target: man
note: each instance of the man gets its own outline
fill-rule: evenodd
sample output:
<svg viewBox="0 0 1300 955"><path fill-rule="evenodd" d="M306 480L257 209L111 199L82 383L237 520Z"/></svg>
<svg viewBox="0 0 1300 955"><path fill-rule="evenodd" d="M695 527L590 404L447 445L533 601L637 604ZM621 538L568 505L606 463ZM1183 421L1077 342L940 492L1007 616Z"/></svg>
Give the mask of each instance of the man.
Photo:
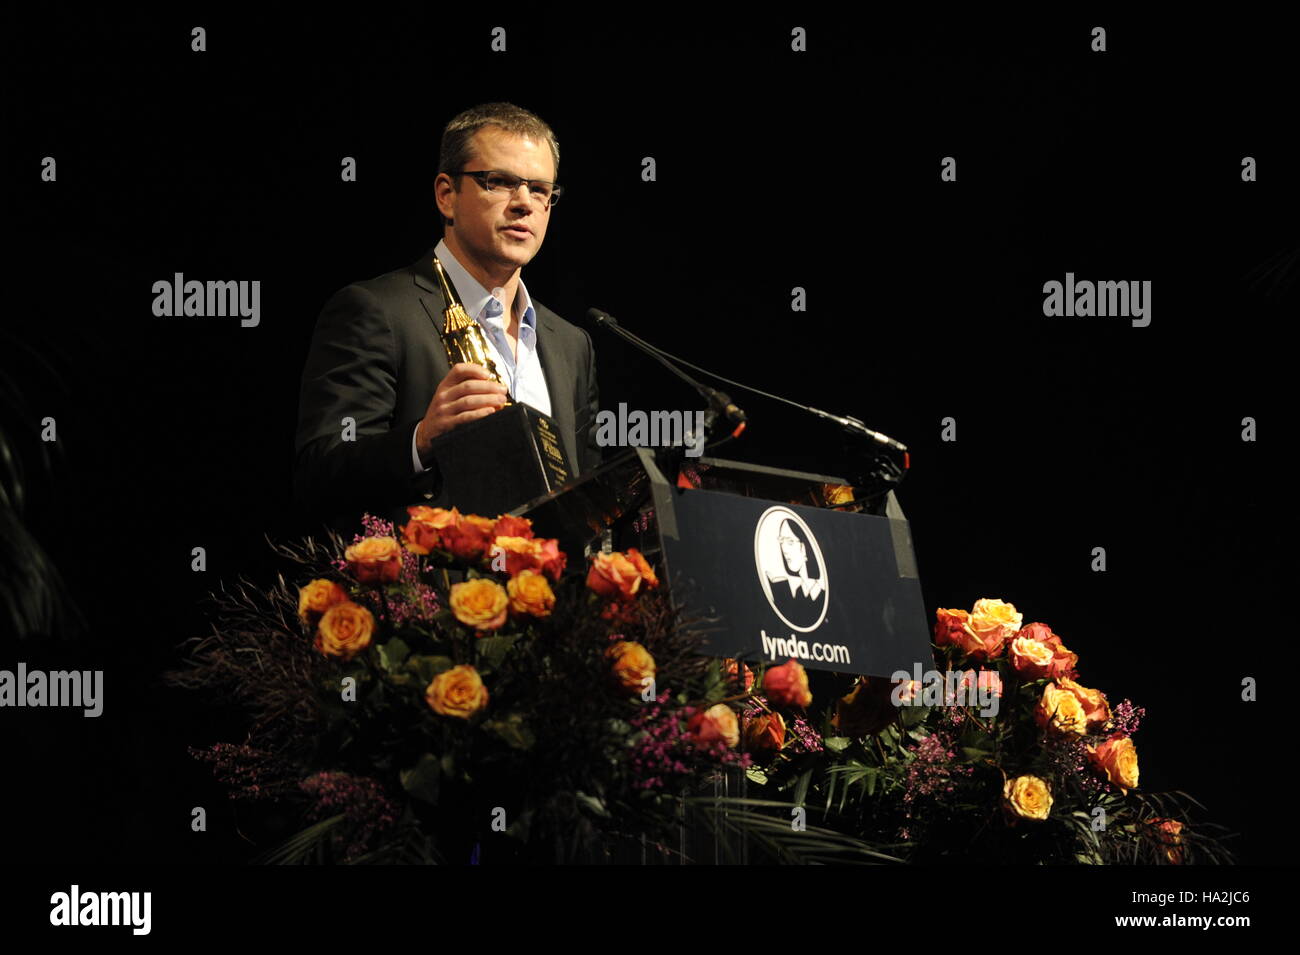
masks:
<svg viewBox="0 0 1300 955"><path fill-rule="evenodd" d="M530 297L520 271L541 249L556 200L559 151L553 131L534 114L502 102L469 109L448 123L442 138L434 195L445 225L443 240L406 268L344 287L328 301L318 319L302 379L293 498L308 518L357 531L363 510L405 523L407 504L453 507L442 492L442 476L457 465L434 448L434 439L502 407L506 394L555 418L568 456L580 473L600 464L594 424L599 402L591 337ZM450 365L440 338L445 303L431 266L436 254L468 313L484 330L496 368L508 387L492 381L481 365Z"/></svg>

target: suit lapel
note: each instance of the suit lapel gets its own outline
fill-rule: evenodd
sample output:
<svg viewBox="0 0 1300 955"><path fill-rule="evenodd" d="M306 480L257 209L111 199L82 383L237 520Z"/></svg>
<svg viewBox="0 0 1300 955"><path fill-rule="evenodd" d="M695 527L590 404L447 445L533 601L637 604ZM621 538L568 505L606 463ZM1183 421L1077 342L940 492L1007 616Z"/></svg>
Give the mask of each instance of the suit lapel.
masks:
<svg viewBox="0 0 1300 955"><path fill-rule="evenodd" d="M533 304L538 319L537 351L551 402L551 415L558 427L575 475L580 465L576 445L573 390L576 376L564 351L556 346L557 331L554 316L534 299Z"/></svg>

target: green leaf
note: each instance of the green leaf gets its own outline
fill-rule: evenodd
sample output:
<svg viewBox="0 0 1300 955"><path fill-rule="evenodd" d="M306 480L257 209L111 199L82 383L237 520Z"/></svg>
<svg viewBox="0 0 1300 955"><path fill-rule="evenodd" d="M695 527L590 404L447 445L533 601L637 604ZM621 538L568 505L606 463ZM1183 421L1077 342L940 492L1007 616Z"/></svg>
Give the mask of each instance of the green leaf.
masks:
<svg viewBox="0 0 1300 955"><path fill-rule="evenodd" d="M440 673L453 668L453 661L449 656L437 655L413 655L406 660L405 668L415 674L418 680L426 686Z"/></svg>
<svg viewBox="0 0 1300 955"><path fill-rule="evenodd" d="M749 780L761 785L766 785L768 781L768 776L762 770L755 767L750 767L746 772L746 776Z"/></svg>
<svg viewBox="0 0 1300 955"><path fill-rule="evenodd" d="M823 743L826 749L832 752L838 753L843 751L852 743L852 739L848 737L823 737Z"/></svg>
<svg viewBox="0 0 1300 955"><path fill-rule="evenodd" d="M381 666L389 673L395 673L410 654L410 649L404 641L399 638L393 638L378 647Z"/></svg>
<svg viewBox="0 0 1300 955"><path fill-rule="evenodd" d="M961 746L961 752L966 759L971 762L982 762L992 755L990 750L979 747Z"/></svg>
<svg viewBox="0 0 1300 955"><path fill-rule="evenodd" d="M581 792L575 792L575 797L578 802L583 805L600 818L609 819L611 815L603 800L598 797Z"/></svg>
<svg viewBox="0 0 1300 955"><path fill-rule="evenodd" d="M516 713L505 717L485 722L482 727L487 731L496 735L514 749L529 750L535 743L535 737L526 725L522 716Z"/></svg>
<svg viewBox="0 0 1300 955"><path fill-rule="evenodd" d="M519 638L519 634L488 636L477 640L477 646L478 658L486 668L492 669L498 668L510 649Z"/></svg>
<svg viewBox="0 0 1300 955"><path fill-rule="evenodd" d="M400 773L400 779L403 787L412 797L431 804L437 805L441 770L438 759L431 754L425 752L413 767Z"/></svg>

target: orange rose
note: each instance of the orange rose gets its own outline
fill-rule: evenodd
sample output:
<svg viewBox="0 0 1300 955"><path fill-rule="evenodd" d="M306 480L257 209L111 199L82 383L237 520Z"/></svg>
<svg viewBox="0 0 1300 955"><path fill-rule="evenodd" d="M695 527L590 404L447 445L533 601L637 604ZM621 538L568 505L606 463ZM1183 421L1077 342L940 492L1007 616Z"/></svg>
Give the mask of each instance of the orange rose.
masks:
<svg viewBox="0 0 1300 955"><path fill-rule="evenodd" d="M641 587L644 579L636 564L628 557L618 551L609 554L599 553L593 557L587 580L587 586L600 596L609 599L618 599L626 602L634 599Z"/></svg>
<svg viewBox="0 0 1300 955"><path fill-rule="evenodd" d="M1124 791L1138 787L1139 771L1135 746L1130 736L1107 741L1095 746L1088 745L1089 760L1095 768L1104 773L1112 784Z"/></svg>
<svg viewBox="0 0 1300 955"><path fill-rule="evenodd" d="M475 515L461 515L459 521L442 531L442 541L447 550L459 560L471 562L479 561L487 555L492 542L492 535L495 522L490 519Z"/></svg>
<svg viewBox="0 0 1300 955"><path fill-rule="evenodd" d="M780 713L764 713L746 721L744 733L747 747L752 750L769 751L778 751L783 747L786 734L786 726Z"/></svg>
<svg viewBox="0 0 1300 955"><path fill-rule="evenodd" d="M1008 778L1004 784L1003 805L1014 817L1040 821L1048 818L1053 802L1052 796L1047 783L1039 777L1031 775L1024 775L1014 778Z"/></svg>
<svg viewBox="0 0 1300 955"><path fill-rule="evenodd" d="M986 626L987 642L977 634L972 625L973 616L968 611L941 608L936 611L935 643L940 646L953 646L974 659L985 660L997 655L1007 635L1006 631L996 626Z"/></svg>
<svg viewBox="0 0 1300 955"><path fill-rule="evenodd" d="M436 549L443 549L442 535L445 530L456 525L461 517L455 508L449 510L421 505L407 507L410 519L402 530L406 548L415 554L427 554Z"/></svg>
<svg viewBox="0 0 1300 955"><path fill-rule="evenodd" d="M1070 678L1062 677L1056 681L1058 686L1076 696L1083 708L1089 732L1095 730L1105 725L1111 719L1111 711L1106 698L1100 691L1083 687Z"/></svg>
<svg viewBox="0 0 1300 955"><path fill-rule="evenodd" d="M823 499L828 507L849 503L855 499L854 489L850 486L834 484L822 484Z"/></svg>
<svg viewBox="0 0 1300 955"><path fill-rule="evenodd" d="M334 581L323 579L316 579L300 589L298 613L303 622L308 626L313 626L331 606L350 600L347 591Z"/></svg>
<svg viewBox="0 0 1300 955"><path fill-rule="evenodd" d="M507 582L507 591L511 610L518 614L525 614L540 618L550 616L555 603L555 596L546 578L534 570L523 570Z"/></svg>
<svg viewBox="0 0 1300 955"><path fill-rule="evenodd" d="M1050 683L1045 686L1039 703L1034 712L1035 720L1040 727L1048 727L1060 733L1073 733L1084 735L1087 730L1087 718L1083 706L1074 694L1060 688L1054 683Z"/></svg>
<svg viewBox="0 0 1300 955"><path fill-rule="evenodd" d="M1156 817L1147 820L1147 824L1155 829L1157 838L1165 848L1165 855L1170 864L1179 865L1183 863L1182 834L1184 827L1183 822L1169 818Z"/></svg>
<svg viewBox="0 0 1300 955"><path fill-rule="evenodd" d="M739 727L736 715L726 704L719 703L702 712L697 712L688 719L687 732L698 742L724 741L729 748L735 748L739 742Z"/></svg>
<svg viewBox="0 0 1300 955"><path fill-rule="evenodd" d="M1077 655L1066 648L1060 637L1051 631L1050 627L1041 623L1032 623L1022 627L1015 637L1023 637L1044 644L1052 650L1053 657L1045 675L1047 678L1054 679L1063 676L1072 678L1076 676Z"/></svg>
<svg viewBox="0 0 1300 955"><path fill-rule="evenodd" d="M500 515L493 526L492 537L504 536L528 538L533 538L532 520L520 517L507 515Z"/></svg>
<svg viewBox="0 0 1300 955"><path fill-rule="evenodd" d="M606 656L613 660L612 673L626 691L640 693L650 685L645 681L655 678L656 666L653 657L643 645L632 641L617 641L606 650Z"/></svg>
<svg viewBox="0 0 1300 955"><path fill-rule="evenodd" d="M505 589L495 581L487 578L478 578L461 583L454 584L451 589L449 603L454 615L461 623L481 631L497 629L506 622L509 598Z"/></svg>
<svg viewBox="0 0 1300 955"><path fill-rule="evenodd" d="M768 698L778 705L792 705L806 707L812 703L812 695L810 691L806 671L798 662L792 658L785 664L768 669L764 675L764 690Z"/></svg>
<svg viewBox="0 0 1300 955"><path fill-rule="evenodd" d="M428 705L438 714L463 719L467 719L488 706L489 694L474 666L461 664L437 675L426 690L425 698Z"/></svg>
<svg viewBox="0 0 1300 955"><path fill-rule="evenodd" d="M723 676L725 681L729 684L739 683L738 668L738 661L734 659L727 659L723 666ZM746 666L744 666L744 688L747 693L752 688L754 681L754 673Z"/></svg>
<svg viewBox="0 0 1300 955"><path fill-rule="evenodd" d="M625 554L635 567L642 578L645 586L651 589L657 589L659 582L651 566L637 548L628 548Z"/></svg>
<svg viewBox="0 0 1300 955"><path fill-rule="evenodd" d="M396 581L399 577L402 565L402 548L394 537L368 537L348 547L345 551L344 557L347 562L349 571L360 583L383 583Z"/></svg>
<svg viewBox="0 0 1300 955"><path fill-rule="evenodd" d="M535 539L518 536L498 536L493 541L494 557L498 553L504 554L506 571L513 577L524 570L540 571L542 564L542 542Z"/></svg>
<svg viewBox="0 0 1300 955"><path fill-rule="evenodd" d="M314 643L316 649L328 657L345 661L350 660L371 644L374 627L374 619L369 609L349 601L333 605L323 614L318 625Z"/></svg>

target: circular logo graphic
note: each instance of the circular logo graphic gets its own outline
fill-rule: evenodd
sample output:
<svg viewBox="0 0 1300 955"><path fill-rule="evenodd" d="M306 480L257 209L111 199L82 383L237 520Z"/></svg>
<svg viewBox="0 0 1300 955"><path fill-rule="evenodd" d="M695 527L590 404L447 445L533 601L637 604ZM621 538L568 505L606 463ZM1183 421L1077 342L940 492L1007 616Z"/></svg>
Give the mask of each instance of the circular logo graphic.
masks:
<svg viewBox="0 0 1300 955"><path fill-rule="evenodd" d="M828 604L828 578L822 552L808 525L788 507L774 506L764 511L757 521L754 539L755 564L761 587L772 609L783 622L796 631L808 632L817 628L824 620Z"/></svg>

